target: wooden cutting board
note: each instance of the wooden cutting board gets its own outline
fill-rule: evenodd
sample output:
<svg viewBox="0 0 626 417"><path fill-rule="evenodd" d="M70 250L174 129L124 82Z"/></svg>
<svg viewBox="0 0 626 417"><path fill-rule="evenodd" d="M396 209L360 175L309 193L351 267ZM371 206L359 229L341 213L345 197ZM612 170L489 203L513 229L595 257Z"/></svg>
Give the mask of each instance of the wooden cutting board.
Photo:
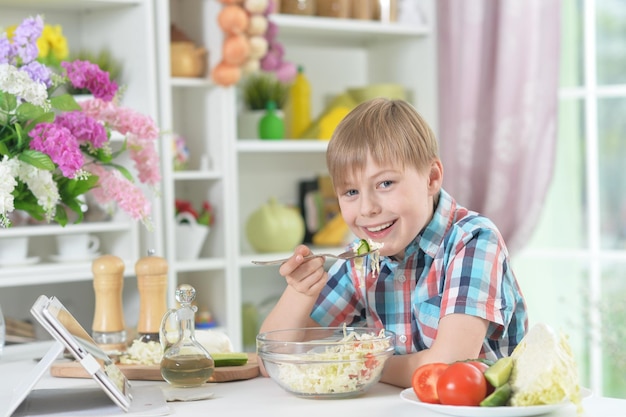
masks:
<svg viewBox="0 0 626 417"><path fill-rule="evenodd" d="M248 360L247 364L239 366L216 367L214 373L208 382L224 382L249 379L257 377L260 373L256 353L248 353ZM163 381L158 365L127 365L118 363L117 365L125 376L130 380L142 380ZM66 359L55 361L50 368L51 375L55 377L70 378L91 378L82 365L78 362Z"/></svg>

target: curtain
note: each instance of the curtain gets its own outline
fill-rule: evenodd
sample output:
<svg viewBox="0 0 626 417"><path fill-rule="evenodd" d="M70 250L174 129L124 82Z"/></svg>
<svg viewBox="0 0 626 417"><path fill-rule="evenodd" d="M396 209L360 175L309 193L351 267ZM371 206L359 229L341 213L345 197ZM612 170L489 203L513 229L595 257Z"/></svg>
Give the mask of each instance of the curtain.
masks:
<svg viewBox="0 0 626 417"><path fill-rule="evenodd" d="M522 248L537 224L550 183L554 166L557 133L558 85L560 34L560 0L437 0L439 90L439 134L444 172L444 188L452 194L459 203L490 218L500 230L511 253Z"/></svg>

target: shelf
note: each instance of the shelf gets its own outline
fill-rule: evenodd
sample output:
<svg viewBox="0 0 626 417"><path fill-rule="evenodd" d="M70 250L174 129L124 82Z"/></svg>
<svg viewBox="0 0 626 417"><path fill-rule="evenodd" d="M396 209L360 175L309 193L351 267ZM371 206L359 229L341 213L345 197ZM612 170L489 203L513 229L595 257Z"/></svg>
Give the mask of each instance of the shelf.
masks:
<svg viewBox="0 0 626 417"><path fill-rule="evenodd" d="M269 17L279 28L279 37L297 38L303 40L309 39L316 43L323 41L343 44L366 45L405 37L406 38L424 37L430 34L431 29L428 25L408 26L395 23L387 23L349 19L329 18L313 16L302 16L279 14L274 14Z"/></svg>
<svg viewBox="0 0 626 417"><path fill-rule="evenodd" d="M172 87L189 88L210 88L216 86L210 79L202 78L193 78L177 77L173 77L170 82Z"/></svg>
<svg viewBox="0 0 626 417"><path fill-rule="evenodd" d="M0 288L5 287L19 287L27 285L55 284L72 282L85 281L92 279L92 261L76 262L51 262L46 259L42 259L39 263L30 266L0 267ZM134 276L135 261L125 261L124 276L129 277Z"/></svg>
<svg viewBox="0 0 626 417"><path fill-rule="evenodd" d="M272 140L250 139L242 139L237 141L236 146L239 153L257 153L261 152L282 153L302 152L306 153L311 152L326 152L328 141L322 140Z"/></svg>
<svg viewBox="0 0 626 417"><path fill-rule="evenodd" d="M182 171L175 171L172 175L174 180L178 181L191 180L220 180L223 176L220 171L206 170L184 170Z"/></svg>
<svg viewBox="0 0 626 417"><path fill-rule="evenodd" d="M128 7L142 4L145 0L47 0L43 2L40 0L2 0L2 7L10 7L26 9L35 9L40 12L48 10L67 10L86 11L94 9L102 9Z"/></svg>
<svg viewBox="0 0 626 417"><path fill-rule="evenodd" d="M196 260L182 261L174 261L173 268L178 272L190 272L195 271L214 270L218 270L222 269L226 267L225 259L221 258L201 258Z"/></svg>
<svg viewBox="0 0 626 417"><path fill-rule="evenodd" d="M134 226L130 221L111 221L109 222L100 222L72 224L65 227L58 225L42 225L22 226L10 228L2 230L2 237L19 236L27 235L28 236L41 236L67 234L71 234L89 232L89 233L106 232L126 232Z"/></svg>

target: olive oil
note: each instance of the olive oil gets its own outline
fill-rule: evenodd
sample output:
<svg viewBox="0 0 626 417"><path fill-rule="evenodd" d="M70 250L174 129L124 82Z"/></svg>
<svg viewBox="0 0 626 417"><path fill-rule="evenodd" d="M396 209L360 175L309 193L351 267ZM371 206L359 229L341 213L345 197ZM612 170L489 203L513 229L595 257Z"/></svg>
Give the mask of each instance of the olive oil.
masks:
<svg viewBox="0 0 626 417"><path fill-rule="evenodd" d="M203 355L181 355L173 357L164 357L160 363L161 373L164 379L173 386L182 387L192 387L199 386L208 381L213 374L214 370L214 360Z"/></svg>
<svg viewBox="0 0 626 417"><path fill-rule="evenodd" d="M163 358L160 363L160 369L163 379L173 386L180 387L195 387L204 384L213 375L215 364L209 352L195 339L194 330L194 324L196 307L192 305L196 293L194 288L187 284L180 284L176 290L175 297L180 305L179 309L171 309L163 317L160 330L160 340L164 348ZM170 324L176 330L175 335L171 340L167 331Z"/></svg>

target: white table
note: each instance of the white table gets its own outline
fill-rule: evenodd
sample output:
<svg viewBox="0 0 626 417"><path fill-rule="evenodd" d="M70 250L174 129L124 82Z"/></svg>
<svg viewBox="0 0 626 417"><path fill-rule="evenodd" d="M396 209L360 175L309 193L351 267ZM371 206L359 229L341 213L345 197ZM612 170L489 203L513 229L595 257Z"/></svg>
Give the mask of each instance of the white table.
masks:
<svg viewBox="0 0 626 417"><path fill-rule="evenodd" d="M213 384L209 389L215 394L212 399L189 402L170 402L171 415L193 417L244 415L280 417L308 417L386 416L401 417L443 417L444 415L423 409L400 398L401 389L385 384L379 383L363 396L357 398L342 400L315 400L298 398L286 392L270 379L261 377L250 380ZM45 341L31 344L7 346L0 360L0 392L8 392L16 383L16 379L36 365L34 358L41 357L47 350L50 344ZM584 416L595 417L626 417L626 400L591 396L583 401L585 412ZM95 386L95 382L90 379L55 378L47 374L39 382L35 389L54 389ZM552 417L576 417L576 409L572 404L548 415ZM133 385L159 384L167 388L166 382L142 381L131 381ZM120 411L120 415L129 415L124 413Z"/></svg>

